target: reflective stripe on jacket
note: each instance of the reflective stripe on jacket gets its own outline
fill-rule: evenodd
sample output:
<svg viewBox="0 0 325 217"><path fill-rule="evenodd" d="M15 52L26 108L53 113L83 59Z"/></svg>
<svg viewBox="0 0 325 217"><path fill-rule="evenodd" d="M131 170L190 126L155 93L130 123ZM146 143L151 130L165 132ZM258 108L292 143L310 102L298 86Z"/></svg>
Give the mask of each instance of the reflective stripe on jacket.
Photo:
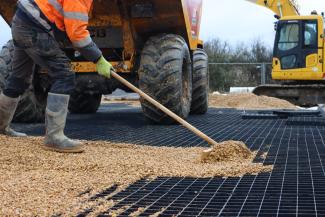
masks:
<svg viewBox="0 0 325 217"><path fill-rule="evenodd" d="M75 48L76 48L81 52L84 57L90 61L95 62L101 57L102 53L96 45L91 39L89 31L87 30L89 18L88 15L91 9L92 4L93 0L19 0L18 5L21 9L27 13L35 20L42 25L45 29L49 30L51 26L55 24L56 28L63 32L65 32ZM45 21L42 16L47 18L48 21ZM50 24L46 22L50 22ZM39 9L35 8L38 7Z"/></svg>
<svg viewBox="0 0 325 217"><path fill-rule="evenodd" d="M92 42L89 31L87 29L89 19L88 15L90 11L93 0L20 0L19 3L24 9L36 19L40 22L45 22L40 19L40 16L30 2L35 2L42 12L51 23L55 24L58 29L66 33L73 45L77 48L82 48L87 46L91 44ZM46 27L46 23L42 25Z"/></svg>
<svg viewBox="0 0 325 217"><path fill-rule="evenodd" d="M73 45L78 48L81 48L90 45L92 41L88 29L87 31L88 22L89 18L88 17L91 7L93 0L34 0L39 7L43 13L48 19L51 22L56 24L57 28L61 30L66 32Z"/></svg>

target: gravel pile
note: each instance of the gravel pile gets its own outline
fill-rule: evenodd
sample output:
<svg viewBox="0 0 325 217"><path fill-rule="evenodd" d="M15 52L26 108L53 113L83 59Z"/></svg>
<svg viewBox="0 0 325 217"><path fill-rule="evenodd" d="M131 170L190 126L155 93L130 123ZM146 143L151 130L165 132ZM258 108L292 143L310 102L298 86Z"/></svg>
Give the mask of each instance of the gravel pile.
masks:
<svg viewBox="0 0 325 217"><path fill-rule="evenodd" d="M64 216L74 216L81 211L94 205L98 205L94 211L94 215L99 212L105 211L118 202L116 201L102 199L94 201L89 201L90 197L116 184L119 186L117 192L138 180L144 178L153 179L157 177L188 177L241 176L245 174L254 174L271 171L273 166L264 166L260 164L252 163L253 156L247 160L211 163L201 163L200 154L205 150L201 148L176 148L140 146L127 144L114 144L106 142L86 142L86 152L82 154L63 154L50 152L42 150L42 138L35 137L27 138L11 138L0 136L0 216L51 216L58 213Z"/></svg>
<svg viewBox="0 0 325 217"><path fill-rule="evenodd" d="M250 93L242 93L244 94L213 95L210 96L210 107L225 108L249 109L297 109L297 107L289 102L281 99L271 97L263 96L258 96L254 94Z"/></svg>
<svg viewBox="0 0 325 217"><path fill-rule="evenodd" d="M243 142L235 141L226 141L216 145L212 148L208 150L205 150L201 155L201 162L204 163L210 163L229 162L236 162L251 161L255 158L256 154L256 153L251 152Z"/></svg>

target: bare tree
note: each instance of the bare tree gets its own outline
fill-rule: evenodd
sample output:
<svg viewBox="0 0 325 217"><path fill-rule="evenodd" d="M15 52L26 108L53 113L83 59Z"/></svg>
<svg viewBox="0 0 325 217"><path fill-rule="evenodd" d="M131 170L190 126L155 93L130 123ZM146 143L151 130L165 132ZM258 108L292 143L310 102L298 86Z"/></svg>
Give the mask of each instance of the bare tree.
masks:
<svg viewBox="0 0 325 217"><path fill-rule="evenodd" d="M270 63L272 60L272 49L268 47L260 40L255 40L250 43L243 43L236 45L238 46L232 47L228 42L218 39L214 39L205 43L205 49L209 56L210 63L261 63L265 62ZM254 65L233 65L210 65L210 87L212 91L218 90L219 91L229 91L230 86L254 86L258 85L261 79L260 70ZM271 71L271 68L268 68L268 75Z"/></svg>

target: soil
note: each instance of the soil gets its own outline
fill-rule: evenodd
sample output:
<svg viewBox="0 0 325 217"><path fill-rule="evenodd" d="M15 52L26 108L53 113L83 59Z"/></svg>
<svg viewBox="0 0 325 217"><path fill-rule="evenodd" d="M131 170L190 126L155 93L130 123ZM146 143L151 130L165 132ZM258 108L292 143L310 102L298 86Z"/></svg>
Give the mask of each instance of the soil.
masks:
<svg viewBox="0 0 325 217"><path fill-rule="evenodd" d="M230 108L243 109L241 110L248 109L246 110L253 109L297 109L297 107L289 102L284 100L272 97L262 96L258 96L254 94L250 93L244 93L244 94L212 95L210 95L210 107L225 108Z"/></svg>
<svg viewBox="0 0 325 217"><path fill-rule="evenodd" d="M46 151L42 149L43 138L38 137L18 138L0 137L0 216L51 216L57 214L64 216L74 216L88 208L96 207L90 216L103 212L114 206L118 201L108 200L109 196L95 201L89 201L90 197L116 184L120 187L112 195L120 191L136 181L144 178L153 179L160 177L196 177L201 178L219 176L225 177L242 176L246 174L257 174L263 172L270 172L274 167L252 162L254 155L246 159L204 163L200 162L200 154L206 149L202 148L179 148L142 146L127 144L115 144L107 142L86 142L86 152L81 154L63 154Z"/></svg>

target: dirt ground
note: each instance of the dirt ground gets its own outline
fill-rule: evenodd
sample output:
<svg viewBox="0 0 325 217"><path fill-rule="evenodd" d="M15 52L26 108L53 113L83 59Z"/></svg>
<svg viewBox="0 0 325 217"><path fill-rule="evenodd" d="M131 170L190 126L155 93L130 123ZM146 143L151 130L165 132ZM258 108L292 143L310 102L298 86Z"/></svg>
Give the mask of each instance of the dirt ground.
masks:
<svg viewBox="0 0 325 217"><path fill-rule="evenodd" d="M102 99L102 104L122 104L134 107L140 107L141 105L139 100L108 100L104 99L103 101Z"/></svg>
<svg viewBox="0 0 325 217"><path fill-rule="evenodd" d="M271 97L263 96L258 96L251 93L244 93L242 94L214 95L210 95L209 104L210 102L210 107L222 108L226 108L247 109L245 110L254 109L297 109L297 107L289 102L281 99Z"/></svg>
<svg viewBox="0 0 325 217"><path fill-rule="evenodd" d="M0 216L51 216L58 213L64 216L74 216L81 211L95 204L99 205L93 215L101 211L105 211L114 205L116 201L102 199L97 201L89 202L89 198L104 189L117 184L119 191L138 180L144 178L153 179L160 176L167 177L188 177L241 176L245 174L254 174L271 171L273 166L262 166L264 165L251 162L256 153L248 158L234 161L211 163L201 163L200 154L206 149L200 148L176 148L140 146L127 144L114 144L107 142L86 142L86 152L82 154L64 154L49 152L42 149L42 138L32 137L22 139L0 136ZM87 193L80 195L81 192Z"/></svg>
<svg viewBox="0 0 325 217"><path fill-rule="evenodd" d="M297 107L289 102L284 100L272 97L262 96L258 96L254 94L250 93L239 93L241 94L213 95L211 94L209 98L209 106L216 108L227 108L244 109L248 110L261 109L297 109ZM107 104L126 104L130 106L139 107L141 106L139 100L103 100L102 103Z"/></svg>

